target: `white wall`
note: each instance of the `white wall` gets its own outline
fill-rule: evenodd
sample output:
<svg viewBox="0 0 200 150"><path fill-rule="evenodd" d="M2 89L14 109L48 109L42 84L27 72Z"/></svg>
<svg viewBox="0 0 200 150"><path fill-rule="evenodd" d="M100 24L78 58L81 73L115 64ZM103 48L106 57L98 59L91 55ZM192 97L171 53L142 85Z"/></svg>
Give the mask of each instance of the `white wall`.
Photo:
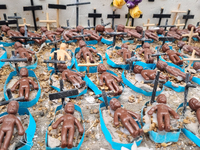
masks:
<svg viewBox="0 0 200 150"><path fill-rule="evenodd" d="M195 25L200 19L200 0L156 0L153 2L148 2L148 0L143 0L143 2L139 4L139 6L143 13L143 19L135 19L135 25L141 25L146 22L149 17L151 23L158 23L158 19L152 18L153 14L160 13L160 8L164 6L164 13L171 13L171 10L176 10L179 3L181 3L180 10L185 10L186 12L189 8L191 10L191 14L195 15L194 19L190 19L187 24L191 23ZM105 23L107 22L111 22L111 19L107 19L107 14L111 14L113 8L109 6L112 0L78 0L81 2L86 2L90 1L91 3L90 5L86 5L80 6L80 10L79 23L80 25L87 26L88 14L93 12L93 8L97 8L97 13L101 13ZM15 11L20 17L26 18L27 22L33 26L32 11L23 11L23 6L30 6L30 0L0 0L0 4L7 4L7 10L0 10L0 18L3 19L3 13L5 13L9 16L12 16ZM43 5L43 10L36 11L36 17L42 20L47 18L45 12L49 12L49 19L56 19L56 9L48 9L48 3L56 4L56 0L34 0L34 5ZM66 26L66 19L70 20L70 26L75 26L76 24L75 15L76 11L75 6L71 6L64 10L60 10L60 25ZM124 4L123 8L116 11L117 14L121 14L121 19L115 19L115 24L125 24L126 21L125 16L128 10ZM77 0L60 0L60 4L68 4L73 3ZM179 13L179 19L181 19L181 23L185 23L182 19L183 14L187 13ZM173 13L170 20L169 18L169 24L172 24ZM37 22L37 25L42 26L46 24ZM100 24L100 19L97 19L97 24ZM51 27L56 27L55 22ZM90 19L92 25L94 19ZM164 24L165 20L163 19L161 24ZM18 21L22 24L22 19Z"/></svg>

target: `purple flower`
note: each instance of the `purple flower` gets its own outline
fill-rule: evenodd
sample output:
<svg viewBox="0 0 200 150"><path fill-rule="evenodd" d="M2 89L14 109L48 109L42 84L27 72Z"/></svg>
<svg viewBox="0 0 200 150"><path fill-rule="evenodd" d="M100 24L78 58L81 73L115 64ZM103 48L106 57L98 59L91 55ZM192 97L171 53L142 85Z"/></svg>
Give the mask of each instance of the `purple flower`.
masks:
<svg viewBox="0 0 200 150"><path fill-rule="evenodd" d="M125 0L126 4L127 2L127 7L130 9L134 7L139 4L142 0Z"/></svg>

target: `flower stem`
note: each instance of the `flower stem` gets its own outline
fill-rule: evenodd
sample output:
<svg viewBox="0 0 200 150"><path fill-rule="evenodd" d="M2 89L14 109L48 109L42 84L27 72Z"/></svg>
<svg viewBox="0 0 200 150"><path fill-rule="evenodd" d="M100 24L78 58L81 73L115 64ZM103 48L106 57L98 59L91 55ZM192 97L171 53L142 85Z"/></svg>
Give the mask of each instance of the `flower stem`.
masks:
<svg viewBox="0 0 200 150"><path fill-rule="evenodd" d="M127 17L126 26L128 26L130 15L129 10L128 8L128 13Z"/></svg>

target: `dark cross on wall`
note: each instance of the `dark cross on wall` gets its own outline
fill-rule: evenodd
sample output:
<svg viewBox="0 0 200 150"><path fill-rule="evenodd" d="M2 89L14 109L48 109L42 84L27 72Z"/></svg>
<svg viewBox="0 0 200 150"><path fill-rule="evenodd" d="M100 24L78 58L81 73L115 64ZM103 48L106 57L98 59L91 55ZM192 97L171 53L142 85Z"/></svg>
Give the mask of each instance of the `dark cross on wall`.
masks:
<svg viewBox="0 0 200 150"><path fill-rule="evenodd" d="M176 27L176 25L168 25L168 19L166 19L165 25L160 25L157 27L163 27L165 31L166 31L168 27Z"/></svg>
<svg viewBox="0 0 200 150"><path fill-rule="evenodd" d="M0 7L0 9L7 9L6 5L5 4L1 4Z"/></svg>
<svg viewBox="0 0 200 150"><path fill-rule="evenodd" d="M95 28L96 24L96 20L97 18L101 18L102 16L102 14L100 13L96 13L96 9L95 7L93 11L95 11L93 13L89 13L88 16L89 18L93 18L93 25Z"/></svg>
<svg viewBox="0 0 200 150"><path fill-rule="evenodd" d="M8 16L8 19L15 19L17 23L16 22L17 26L17 30L19 31L19 28L18 19L23 19L19 16L17 16L17 13L14 13L14 16Z"/></svg>
<svg viewBox="0 0 200 150"><path fill-rule="evenodd" d="M131 22L131 26L134 26L134 17L133 19L130 15ZM141 14L139 18L142 18L143 16L143 14ZM128 14L127 15L126 13L125 18L128 18Z"/></svg>
<svg viewBox="0 0 200 150"><path fill-rule="evenodd" d="M112 14L108 14L107 17L107 18L111 18L112 20L112 29L114 29L114 21L115 19L119 19L120 18L120 14L115 14L115 10L114 9Z"/></svg>
<svg viewBox="0 0 200 150"><path fill-rule="evenodd" d="M190 15L190 10L188 10L187 15L183 15L183 19L185 19L185 24L183 28L184 30L186 26L189 19L194 19L194 15Z"/></svg>
<svg viewBox="0 0 200 150"><path fill-rule="evenodd" d="M159 26L160 26L162 18L170 18L171 16L171 14L163 14L164 8L161 8L160 14L153 14L153 18L159 18L158 25Z"/></svg>
<svg viewBox="0 0 200 150"><path fill-rule="evenodd" d="M9 26L9 24L17 24L17 22L14 18L14 20L7 20L7 17L5 13L2 15L4 16L4 20L0 21L0 25L5 25Z"/></svg>

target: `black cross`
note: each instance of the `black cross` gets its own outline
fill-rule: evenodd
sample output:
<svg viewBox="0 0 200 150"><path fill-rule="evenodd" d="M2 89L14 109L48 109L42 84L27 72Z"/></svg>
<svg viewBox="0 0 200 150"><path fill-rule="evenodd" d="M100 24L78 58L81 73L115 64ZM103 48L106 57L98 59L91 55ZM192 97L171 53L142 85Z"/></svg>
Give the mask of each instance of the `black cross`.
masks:
<svg viewBox="0 0 200 150"><path fill-rule="evenodd" d="M91 28L95 28L95 26L90 26L90 20L88 20L88 27L83 28L85 29L89 29L90 31Z"/></svg>
<svg viewBox="0 0 200 150"><path fill-rule="evenodd" d="M194 15L190 15L190 10L188 10L187 15L183 15L183 19L185 19L185 24L183 28L184 30L188 21L188 19L194 19Z"/></svg>
<svg viewBox="0 0 200 150"><path fill-rule="evenodd" d="M21 17L17 16L17 13L14 13L14 16L8 16L8 19L16 19L17 23L16 22L17 26L17 30L19 31L18 19L23 19Z"/></svg>
<svg viewBox="0 0 200 150"><path fill-rule="evenodd" d="M0 5L0 9L7 9L6 5L5 4L1 4L3 5Z"/></svg>
<svg viewBox="0 0 200 150"><path fill-rule="evenodd" d="M97 18L101 18L102 16L102 14L98 13L96 13L96 7L94 10L94 13L89 13L88 16L89 18L93 18L93 26L96 26L96 20Z"/></svg>
<svg viewBox="0 0 200 150"><path fill-rule="evenodd" d="M138 41L142 41L142 47L144 43L144 42L149 41L151 41L151 39L145 38L145 31L143 31L143 35L141 39L138 39Z"/></svg>
<svg viewBox="0 0 200 150"><path fill-rule="evenodd" d="M53 37L54 39L55 40L49 43L46 44L48 45L52 45L53 44L55 48L56 51L57 49L57 43L61 41L63 41L63 39L56 40L56 36L54 35Z"/></svg>
<svg viewBox="0 0 200 150"><path fill-rule="evenodd" d="M101 18L101 25L105 27L106 26L112 23L109 23L111 22L104 24L103 18Z"/></svg>
<svg viewBox="0 0 200 150"><path fill-rule="evenodd" d="M114 48L116 40L116 36L121 35L127 35L127 32L117 32L117 24L114 29L114 32L106 33L106 35L110 35L113 36L113 41L112 45Z"/></svg>
<svg viewBox="0 0 200 150"><path fill-rule="evenodd" d="M189 73L186 73L186 77L185 82L186 84L184 92L184 97L183 110L183 117L186 111L187 103L187 99L188 91L190 87L195 88L196 88L196 85L191 84L189 81L189 77L190 77Z"/></svg>
<svg viewBox="0 0 200 150"><path fill-rule="evenodd" d="M155 98L158 84L159 83L159 79L160 71L157 71L156 77L155 77L154 81L154 85L152 95L150 102L150 104L154 103L155 102Z"/></svg>
<svg viewBox="0 0 200 150"><path fill-rule="evenodd" d="M120 18L120 14L115 14L115 11L113 11L113 14L109 14L108 13L107 18L112 18L112 29L114 29L114 19L119 19Z"/></svg>
<svg viewBox="0 0 200 150"><path fill-rule="evenodd" d="M166 41L174 41L174 37L170 37L166 36L167 34L167 33L166 31L165 36L161 37L159 37L159 41L162 41L162 47L164 45Z"/></svg>
<svg viewBox="0 0 200 150"><path fill-rule="evenodd" d="M75 28L71 27L70 28L69 21L68 19L66 22L67 23L67 27L60 26L62 27L60 28L67 29L73 29Z"/></svg>
<svg viewBox="0 0 200 150"><path fill-rule="evenodd" d="M75 38L82 38L85 42L85 38L83 37L88 37L92 35L88 34L84 34L83 32L83 28L81 31L81 34L77 36L76 36L71 37L74 39Z"/></svg>
<svg viewBox="0 0 200 150"><path fill-rule="evenodd" d="M0 21L0 25L5 25L9 26L9 24L17 24L17 20L13 19L15 20L7 20L7 17L5 13L2 15L4 16L4 20Z"/></svg>
<svg viewBox="0 0 200 150"><path fill-rule="evenodd" d="M67 6L76 6L76 28L79 24L79 5L83 5L90 4L90 2L79 2L79 0L76 0L76 3L71 4L67 4Z"/></svg>
<svg viewBox="0 0 200 150"><path fill-rule="evenodd" d="M160 14L153 14L153 18L159 18L158 26L160 26L162 18L170 18L171 16L171 14L163 14L163 10L165 9L161 8L161 10Z"/></svg>
<svg viewBox="0 0 200 150"><path fill-rule="evenodd" d="M153 57L157 57L157 63L159 60L159 56L166 55L166 53L160 53L160 50L162 46L157 48L157 53L150 55Z"/></svg>
<svg viewBox="0 0 200 150"><path fill-rule="evenodd" d="M56 4L48 4L48 8L55 9L66 9L66 5Z"/></svg>
<svg viewBox="0 0 200 150"><path fill-rule="evenodd" d="M131 26L134 26L134 18L132 18L130 15L129 18L133 19L131 20ZM125 17L126 18L128 18L128 15L129 15L131 14L126 14ZM143 14L141 14L139 18L142 18L143 16Z"/></svg>
<svg viewBox="0 0 200 150"><path fill-rule="evenodd" d="M129 65L129 73L133 72L132 71L133 62L137 61L141 61L142 60L136 57L134 52L132 52L131 57L132 58L126 59L126 63L127 61Z"/></svg>
<svg viewBox="0 0 200 150"><path fill-rule="evenodd" d="M29 0L31 1L31 6L27 6L23 7L23 10L26 11L32 11L33 19L34 23L35 31L37 31L37 27L35 15L35 10L42 10L42 8L43 10L42 5L38 5L34 6L33 0Z"/></svg>
<svg viewBox="0 0 200 150"><path fill-rule="evenodd" d="M167 27L176 27L176 25L168 25L168 19L166 19L165 25L160 25L157 27L164 27L165 31L167 30Z"/></svg>

